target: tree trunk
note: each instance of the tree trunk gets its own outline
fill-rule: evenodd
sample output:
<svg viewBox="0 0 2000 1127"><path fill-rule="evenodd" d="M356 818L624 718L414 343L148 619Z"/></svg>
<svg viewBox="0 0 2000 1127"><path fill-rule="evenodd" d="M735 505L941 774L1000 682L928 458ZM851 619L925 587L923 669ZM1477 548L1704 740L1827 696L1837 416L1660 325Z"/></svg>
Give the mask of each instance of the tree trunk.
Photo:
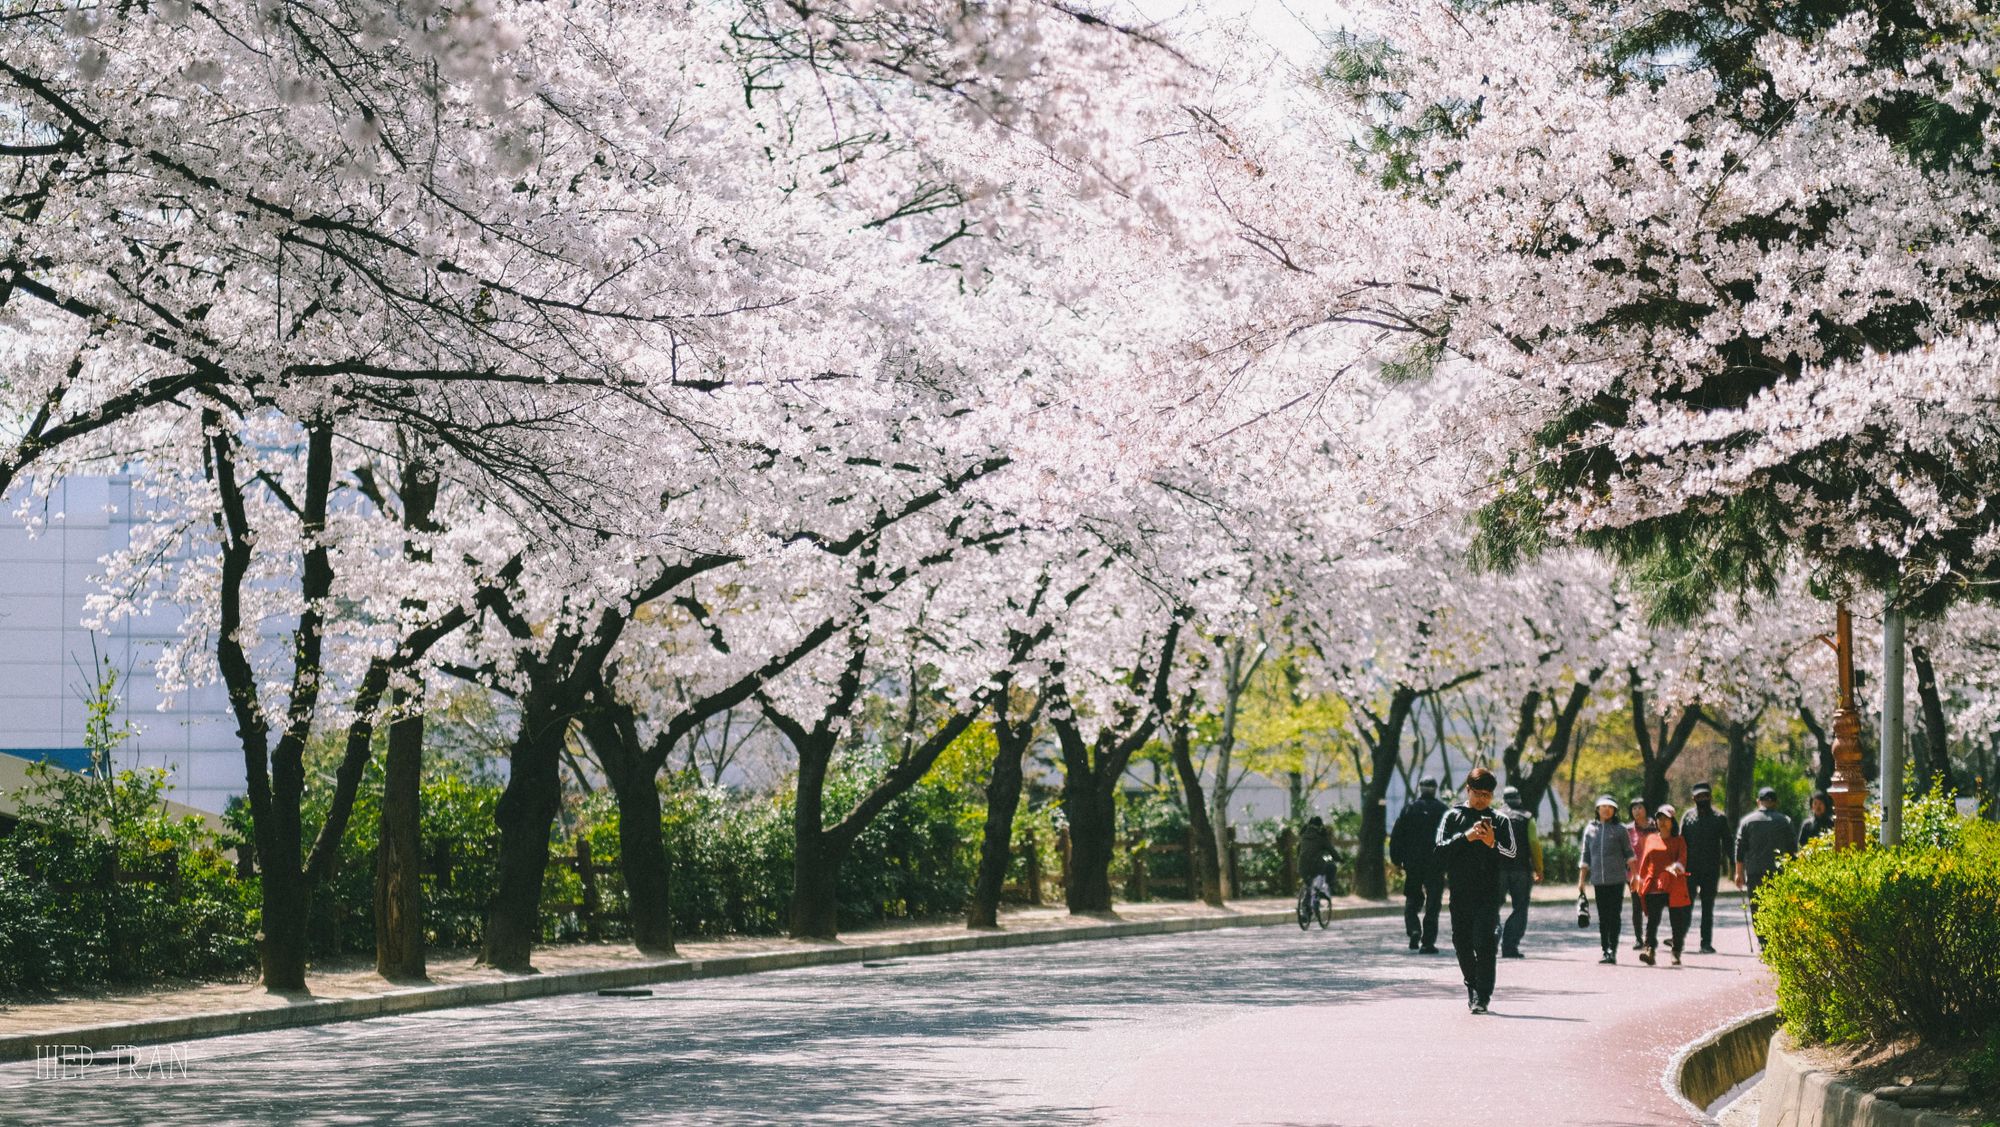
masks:
<svg viewBox="0 0 2000 1127"><path fill-rule="evenodd" d="M1572 754L1577 722L1590 697L1595 684L1605 671L1600 668L1589 671L1586 676L1572 685L1570 696L1556 713L1554 728L1539 759L1530 765L1517 785L1521 789L1523 809L1533 814L1539 812L1543 800L1548 794L1562 764ZM1572 757L1572 786L1574 782L1574 761ZM1511 773L1508 782L1514 783Z"/></svg>
<svg viewBox="0 0 2000 1127"><path fill-rule="evenodd" d="M522 702L522 728L510 753L510 777L496 807L495 820L501 834L495 888L490 904L481 962L503 971L532 973L532 949L540 934L540 901L550 849L550 830L559 809L561 753L568 726L568 714L535 699L540 695L531 689Z"/></svg>
<svg viewBox="0 0 2000 1127"><path fill-rule="evenodd" d="M1113 909L1109 870L1115 849L1115 780L1105 781L1090 777L1071 776L1066 782L1063 803L1069 824L1071 855L1068 884L1065 889L1065 902L1072 914L1109 914Z"/></svg>
<svg viewBox="0 0 2000 1127"><path fill-rule="evenodd" d="M1386 718L1368 720L1373 730L1368 739L1371 760L1369 776L1363 781L1360 838L1357 848L1355 894L1368 899L1386 899L1388 895L1386 860L1386 839L1388 834L1387 791L1401 753L1401 737L1418 695L1412 687L1398 686L1393 693Z"/></svg>
<svg viewBox="0 0 2000 1127"><path fill-rule="evenodd" d="M999 722L995 724L996 749L986 792L985 820L980 859L967 926L974 928L997 928L1000 899L1011 857L1013 824L1023 787L1023 759L1032 739L1032 728Z"/></svg>
<svg viewBox="0 0 2000 1127"><path fill-rule="evenodd" d="M425 722L420 710L422 696L399 689L392 694L391 705L397 719L390 724L386 741L384 789L379 816L374 915L378 975L393 981L423 981L428 979L423 934L421 871L421 781ZM405 435L398 434L405 452L398 496L402 503L405 559L420 563L431 560L431 552L415 534L441 530L434 517L440 482L427 458L411 450ZM412 595L401 600L404 610L420 612L428 607L425 599Z"/></svg>
<svg viewBox="0 0 2000 1127"><path fill-rule="evenodd" d="M1754 806L1756 746L1750 725L1733 721L1727 726L1728 758L1726 769L1726 812L1730 825L1735 825Z"/></svg>
<svg viewBox="0 0 2000 1127"><path fill-rule="evenodd" d="M1526 780L1527 770L1522 767L1522 759L1538 726L1538 715L1543 693L1533 689L1524 695L1518 705L1516 726L1512 736L1502 752L1501 759L1507 785L1520 788ZM1536 808L1526 802L1526 794L1523 790L1524 808L1531 812Z"/></svg>
<svg viewBox="0 0 2000 1127"><path fill-rule="evenodd" d="M1642 788L1642 796L1648 808L1652 809L1665 802L1670 790L1666 775L1669 764L1656 758L1643 763Z"/></svg>
<svg viewBox="0 0 2000 1127"><path fill-rule="evenodd" d="M790 907L789 934L796 939L835 939L838 932L838 883L843 851L828 835L821 833L801 837L795 844L793 873L794 884Z"/></svg>
<svg viewBox="0 0 2000 1127"><path fill-rule="evenodd" d="M421 780L424 721L422 714L402 715L388 727L384 768L384 788L380 808L374 904L377 974L392 981L426 981L427 971L422 925L421 868ZM399 711L412 705L411 696L399 690L393 704Z"/></svg>
<svg viewBox="0 0 2000 1127"><path fill-rule="evenodd" d="M1995 779L1996 766L2000 765L2000 732L1990 733L1984 750L1979 792L1982 805L1982 812L1989 820L2000 821L2000 780Z"/></svg>
<svg viewBox="0 0 2000 1127"><path fill-rule="evenodd" d="M1199 777L1191 757L1189 726L1181 723L1171 732L1170 741L1173 761L1181 786L1187 812L1194 855L1189 857L1190 879L1195 882L1201 901L1220 908L1225 902L1217 837L1210 823Z"/></svg>
<svg viewBox="0 0 2000 1127"><path fill-rule="evenodd" d="M789 933L793 938L830 939L837 937L837 896L838 856L824 829L824 789L833 749L830 738L804 740L797 748L799 758L794 809L794 875L789 914Z"/></svg>
<svg viewBox="0 0 2000 1127"><path fill-rule="evenodd" d="M1215 802L1211 812L1203 818L1211 824L1205 852L1212 851L1219 856L1227 856L1233 832L1228 819L1227 803L1229 798L1228 775L1230 769L1233 749L1227 741L1219 741L1215 751L1215 773L1213 787ZM1236 894L1226 866L1219 871L1220 895L1225 898Z"/></svg>
<svg viewBox="0 0 2000 1127"><path fill-rule="evenodd" d="M1684 706L1670 731L1664 715L1660 718L1657 737L1652 729L1652 720L1636 668L1628 668L1628 698L1635 741L1642 763L1642 798L1651 809L1669 800L1668 772L1683 750L1696 725L1703 717L1701 710L1693 706Z"/></svg>
<svg viewBox="0 0 2000 1127"><path fill-rule="evenodd" d="M1801 703L1799 707L1800 720L1814 741L1815 753L1814 783L1816 791L1827 791L1831 786L1835 765L1833 758L1831 739L1810 708Z"/></svg>
<svg viewBox="0 0 2000 1127"><path fill-rule="evenodd" d="M1389 896L1385 867L1385 842L1388 832L1386 791L1388 776L1383 774L1369 780L1364 787L1356 861L1355 894L1366 899L1385 899Z"/></svg>
<svg viewBox="0 0 2000 1127"><path fill-rule="evenodd" d="M1917 743L1915 788L1919 794L1927 794L1941 780L1948 794L1955 794L1955 784L1950 767L1948 729L1931 654L1926 644L1912 646L1911 654L1925 737Z"/></svg>
<svg viewBox="0 0 2000 1127"><path fill-rule="evenodd" d="M671 899L671 870L662 829L662 807L657 774L644 764L611 779L619 813L620 865L627 892L628 908L635 946L643 953L663 957L675 955Z"/></svg>
<svg viewBox="0 0 2000 1127"><path fill-rule="evenodd" d="M296 862L279 866L266 866L261 879L263 930L261 945L263 983L270 992L303 992L306 988L305 976L308 959L308 926L310 906L310 889Z"/></svg>

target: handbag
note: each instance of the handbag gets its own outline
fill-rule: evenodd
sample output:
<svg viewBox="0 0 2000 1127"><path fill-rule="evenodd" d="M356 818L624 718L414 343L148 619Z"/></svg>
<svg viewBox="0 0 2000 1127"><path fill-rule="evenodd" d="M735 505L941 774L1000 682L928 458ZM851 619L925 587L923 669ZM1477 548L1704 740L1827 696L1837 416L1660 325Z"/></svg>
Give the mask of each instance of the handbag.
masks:
<svg viewBox="0 0 2000 1127"><path fill-rule="evenodd" d="M1579 892L1577 903L1577 927L1581 929L1591 927L1590 905L1587 894Z"/></svg>

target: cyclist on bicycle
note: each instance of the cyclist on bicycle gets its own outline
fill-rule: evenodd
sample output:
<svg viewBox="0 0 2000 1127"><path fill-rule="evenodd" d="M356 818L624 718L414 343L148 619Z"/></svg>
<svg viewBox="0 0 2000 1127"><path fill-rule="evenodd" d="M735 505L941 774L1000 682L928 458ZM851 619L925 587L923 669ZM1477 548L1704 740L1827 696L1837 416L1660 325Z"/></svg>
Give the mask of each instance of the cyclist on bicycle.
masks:
<svg viewBox="0 0 2000 1127"><path fill-rule="evenodd" d="M1331 832L1320 816L1314 815L1308 821L1300 834L1297 858L1302 885L1301 898L1307 890L1317 888L1319 895L1332 900L1337 862L1337 855L1333 845Z"/></svg>

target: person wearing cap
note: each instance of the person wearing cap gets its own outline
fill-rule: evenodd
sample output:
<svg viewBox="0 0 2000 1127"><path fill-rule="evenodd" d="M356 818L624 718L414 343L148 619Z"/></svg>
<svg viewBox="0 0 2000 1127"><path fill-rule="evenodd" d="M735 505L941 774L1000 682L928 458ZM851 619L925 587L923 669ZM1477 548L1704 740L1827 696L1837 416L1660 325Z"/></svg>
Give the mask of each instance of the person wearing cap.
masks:
<svg viewBox="0 0 2000 1127"><path fill-rule="evenodd" d="M1833 829L1833 820L1830 794L1825 791L1815 791L1810 799L1811 815L1801 822L1797 842L1800 847Z"/></svg>
<svg viewBox="0 0 2000 1127"><path fill-rule="evenodd" d="M1670 920L1670 948L1674 965L1679 965L1692 912L1687 879L1686 842L1679 832L1674 807L1663 803L1654 813L1655 832L1647 836L1638 864L1638 873L1644 904L1646 923L1641 961L1651 966L1656 962L1660 919L1664 912Z"/></svg>
<svg viewBox="0 0 2000 1127"><path fill-rule="evenodd" d="M1703 781L1691 788L1694 807L1683 816L1680 833L1686 841L1689 893L1701 903L1700 953L1715 954L1713 943L1714 904L1722 874L1734 857L1732 828L1726 816L1713 808L1711 783Z"/></svg>
<svg viewBox="0 0 2000 1127"><path fill-rule="evenodd" d="M1735 846L1736 860L1734 882L1748 893L1753 931L1757 913L1755 895L1759 886L1778 867L1780 854L1791 855L1797 851L1797 830L1788 816L1776 809L1778 795L1773 787L1765 786L1758 793L1758 809L1745 816L1738 825Z"/></svg>
<svg viewBox="0 0 2000 1127"><path fill-rule="evenodd" d="M1631 838L1618 820L1618 803L1610 795L1602 795L1595 801L1596 819L1583 828L1579 848L1579 895L1588 887L1593 890L1599 925L1603 964L1615 963L1623 919L1623 898L1631 858Z"/></svg>
<svg viewBox="0 0 2000 1127"><path fill-rule="evenodd" d="M1449 887L1452 940L1468 995L1468 1007L1473 1014L1485 1014L1495 985L1503 867L1521 852L1511 820L1498 816L1492 805L1497 779L1489 769L1477 766L1465 777L1465 801L1444 813L1436 832L1436 857L1446 873Z"/></svg>
<svg viewBox="0 0 2000 1127"><path fill-rule="evenodd" d="M1637 864L1647 839L1654 831L1654 823L1649 814L1647 801L1642 797L1633 797L1628 804L1629 822L1627 830L1632 849L1631 859L1628 868L1627 884L1632 890L1632 918L1635 938L1634 951L1641 951L1644 946L1645 919L1643 893L1637 876Z"/></svg>
<svg viewBox="0 0 2000 1127"><path fill-rule="evenodd" d="M1435 955L1445 877L1443 869L1434 863L1436 833L1447 807L1436 797L1439 782L1434 778L1424 778L1420 784L1420 794L1406 803L1392 828L1389 859L1404 871L1405 920L1410 950Z"/></svg>
<svg viewBox="0 0 2000 1127"><path fill-rule="evenodd" d="M1533 814L1522 808L1520 789L1509 785L1502 792L1503 805L1495 808L1496 817L1507 819L1518 847L1515 855L1502 866L1503 893L1509 906L1500 935L1500 954L1506 958L1524 958L1519 946L1526 928L1533 885L1542 878L1540 848L1534 832Z"/></svg>

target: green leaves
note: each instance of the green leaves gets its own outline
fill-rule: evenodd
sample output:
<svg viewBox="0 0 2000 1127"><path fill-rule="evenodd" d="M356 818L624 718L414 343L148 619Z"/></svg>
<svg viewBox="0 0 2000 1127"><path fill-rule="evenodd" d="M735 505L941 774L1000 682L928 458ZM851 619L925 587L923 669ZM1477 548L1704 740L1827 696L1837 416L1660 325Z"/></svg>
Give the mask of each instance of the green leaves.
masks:
<svg viewBox="0 0 2000 1127"><path fill-rule="evenodd" d="M1764 958L1777 974L1780 1009L1791 1032L1807 1042L1880 1042L1912 1035L1931 1041L1954 1041L2000 1031L2000 825L1957 817L1946 800L1911 803L1906 814L1907 839L1902 846L1836 852L1829 848L1809 849L1758 890L1759 920L1766 939Z"/></svg>

